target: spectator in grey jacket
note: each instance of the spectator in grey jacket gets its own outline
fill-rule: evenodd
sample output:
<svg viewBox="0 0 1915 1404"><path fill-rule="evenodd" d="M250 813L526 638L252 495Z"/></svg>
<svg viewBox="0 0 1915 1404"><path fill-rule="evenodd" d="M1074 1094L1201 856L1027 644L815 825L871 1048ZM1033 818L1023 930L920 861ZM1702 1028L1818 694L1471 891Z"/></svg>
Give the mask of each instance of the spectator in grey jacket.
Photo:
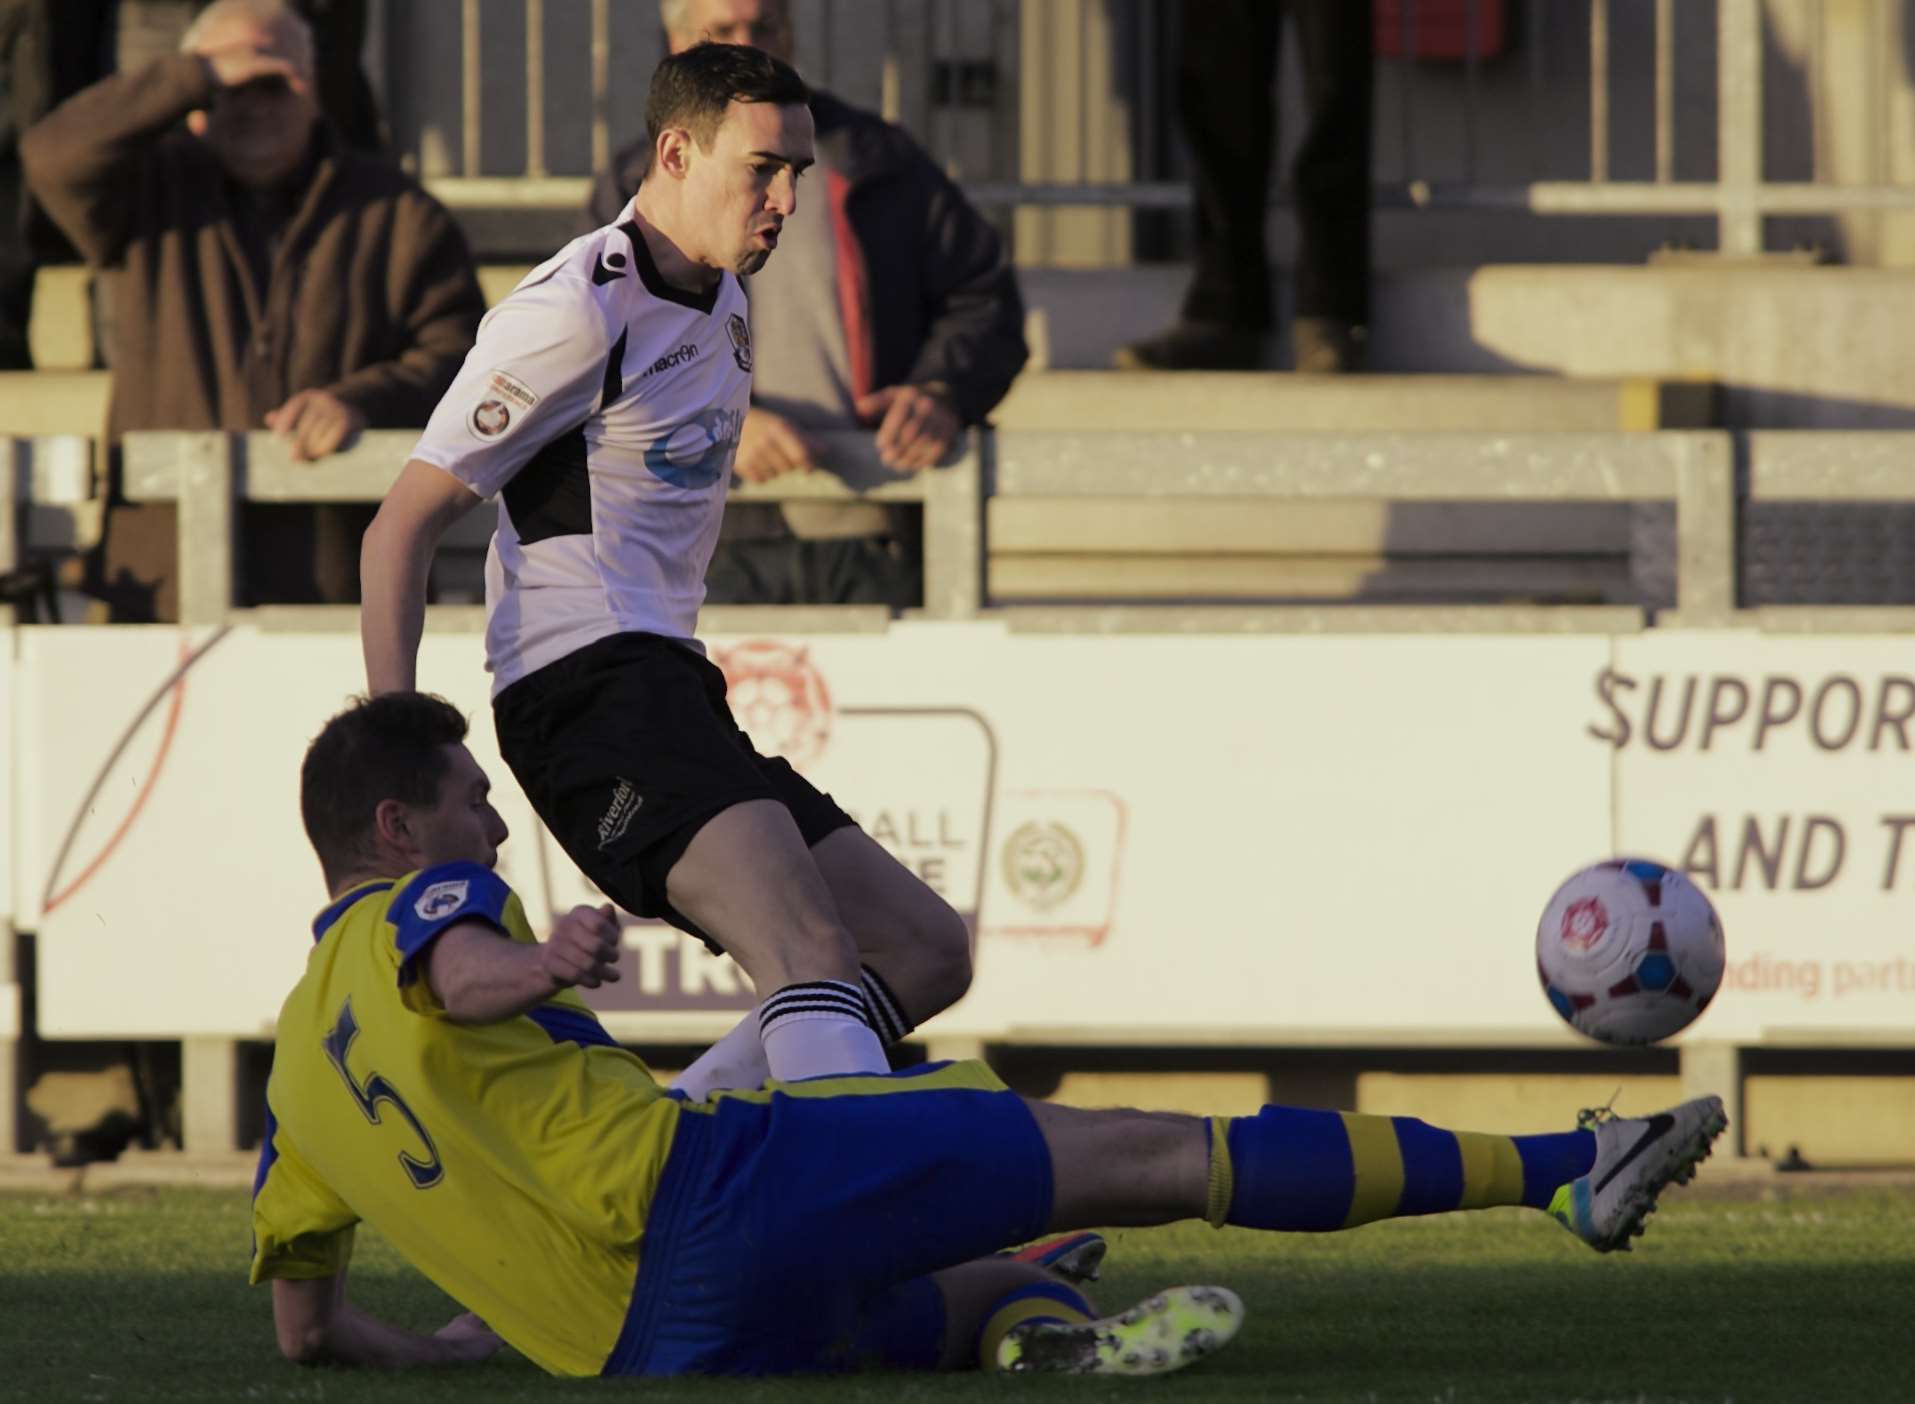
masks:
<svg viewBox="0 0 1915 1404"><path fill-rule="evenodd" d="M981 422L1003 397L1027 358L1021 298L1003 245L994 230L908 135L876 116L814 91L817 164L781 237L778 270L749 281L755 359L753 407L743 428L734 472L749 483L821 466L813 435L835 429L872 429L882 461L901 472L922 471L945 459L963 428ZM921 581L915 537L896 510L865 503L732 504L708 577L708 603L917 603ZM661 14L673 53L704 40L749 44L790 61L793 35L786 0L661 0ZM620 152L595 187L589 211L593 226L615 222L644 175L650 147L642 141Z"/></svg>

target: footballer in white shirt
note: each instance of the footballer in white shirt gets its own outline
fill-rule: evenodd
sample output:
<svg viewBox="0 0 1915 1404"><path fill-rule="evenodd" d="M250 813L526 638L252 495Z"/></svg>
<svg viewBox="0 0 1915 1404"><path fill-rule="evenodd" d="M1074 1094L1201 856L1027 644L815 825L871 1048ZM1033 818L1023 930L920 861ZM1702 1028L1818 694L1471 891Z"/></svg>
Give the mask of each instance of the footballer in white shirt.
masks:
<svg viewBox="0 0 1915 1404"><path fill-rule="evenodd" d="M888 1071L885 1047L964 993L970 978L969 934L960 916L783 761L758 755L727 709L724 679L693 636L751 387L752 349L740 277L766 265L814 155L806 85L784 62L751 47L705 43L668 57L653 76L647 106L651 171L618 222L576 240L533 272L483 320L476 344L364 537L362 637L371 692L414 691L428 568L445 527L492 496L499 515L487 562L487 652L501 752L542 819L584 872L627 911L668 920L736 958L763 997L758 1009L685 1072L678 1085L690 1096L777 1079Z"/></svg>

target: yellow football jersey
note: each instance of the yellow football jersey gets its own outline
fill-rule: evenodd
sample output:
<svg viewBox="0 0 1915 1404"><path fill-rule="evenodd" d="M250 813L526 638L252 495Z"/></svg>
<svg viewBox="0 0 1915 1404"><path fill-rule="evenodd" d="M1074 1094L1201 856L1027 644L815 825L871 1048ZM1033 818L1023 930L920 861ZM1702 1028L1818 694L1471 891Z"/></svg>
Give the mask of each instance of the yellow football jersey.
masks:
<svg viewBox="0 0 1915 1404"><path fill-rule="evenodd" d="M250 1280L324 1277L345 1268L356 1222L371 1222L439 1286L544 1370L567 1375L597 1375L618 1341L632 1294L648 1208L673 1140L682 1104L666 1095L639 1059L615 1045L576 992L566 991L527 1015L483 1027L448 1021L419 970L429 942L452 923L480 919L522 943L534 941L519 900L498 876L480 865L458 862L355 888L319 915L307 970L280 1012L253 1216L255 1248Z"/></svg>

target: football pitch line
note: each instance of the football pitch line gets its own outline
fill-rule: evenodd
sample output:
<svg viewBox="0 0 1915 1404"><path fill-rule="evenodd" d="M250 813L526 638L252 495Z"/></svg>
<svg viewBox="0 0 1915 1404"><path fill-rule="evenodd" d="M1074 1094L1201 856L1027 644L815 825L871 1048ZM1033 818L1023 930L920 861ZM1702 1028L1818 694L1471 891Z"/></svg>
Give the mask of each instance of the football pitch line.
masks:
<svg viewBox="0 0 1915 1404"><path fill-rule="evenodd" d="M1598 1257L1541 1216L1514 1210L1385 1223L1347 1234L1272 1236L1195 1227L1116 1231L1096 1301L1113 1310L1173 1282L1219 1282L1240 1292L1248 1310L1244 1332L1227 1351L1181 1375L1150 1381L936 1377L870 1373L846 1378L630 1382L648 1400L966 1400L1024 1395L1098 1400L1132 1394L1188 1401L1696 1401L1874 1401L1908 1397L1904 1341L1915 1284L1915 1193L1862 1187L1833 1193L1761 1192L1788 1197L1673 1195L1633 1254ZM249 1226L244 1192L132 1188L97 1194L0 1193L0 1400L171 1400L482 1401L554 1399L617 1386L551 1380L511 1353L484 1367L395 1376L286 1365L273 1348L268 1293L244 1286ZM374 1234L362 1229L352 1276L354 1299L404 1325L431 1330L457 1311Z"/></svg>

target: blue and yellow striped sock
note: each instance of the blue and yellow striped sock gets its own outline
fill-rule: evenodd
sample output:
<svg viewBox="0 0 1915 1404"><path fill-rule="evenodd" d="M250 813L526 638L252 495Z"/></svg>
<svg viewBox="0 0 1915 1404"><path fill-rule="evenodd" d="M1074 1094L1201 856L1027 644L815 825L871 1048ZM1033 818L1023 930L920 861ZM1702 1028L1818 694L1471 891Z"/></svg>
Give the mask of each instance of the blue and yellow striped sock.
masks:
<svg viewBox="0 0 1915 1404"><path fill-rule="evenodd" d="M1511 1205L1546 1209L1556 1188L1586 1173L1595 1159L1594 1135L1587 1131L1519 1137L1445 1131L1415 1119L1268 1106L1255 1117L1213 1118L1210 1124L1211 1164L1207 1217L1211 1223L1291 1231L1331 1231L1392 1217Z"/></svg>
<svg viewBox="0 0 1915 1404"><path fill-rule="evenodd" d="M1063 1282L1037 1282L1014 1290L999 1301L985 1319L977 1339L977 1358L980 1370L995 1371L998 1346L1014 1327L1036 1321L1078 1324L1096 1319L1095 1311L1085 1297L1073 1287Z"/></svg>

